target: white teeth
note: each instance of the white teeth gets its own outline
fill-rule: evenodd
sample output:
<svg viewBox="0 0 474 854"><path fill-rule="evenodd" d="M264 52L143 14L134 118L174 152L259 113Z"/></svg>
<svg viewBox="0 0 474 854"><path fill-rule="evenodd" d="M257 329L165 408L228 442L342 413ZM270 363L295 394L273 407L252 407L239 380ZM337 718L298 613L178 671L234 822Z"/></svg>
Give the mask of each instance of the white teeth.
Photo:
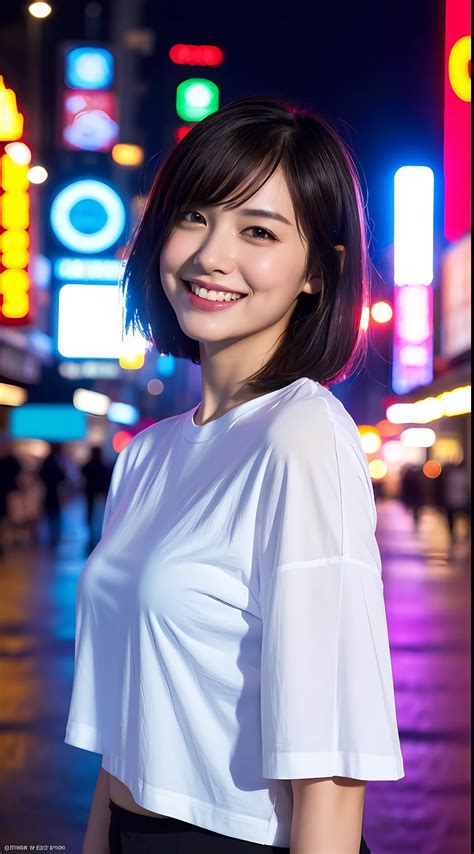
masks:
<svg viewBox="0 0 474 854"><path fill-rule="evenodd" d="M234 301L240 299L242 295L234 294L227 292L217 292L213 290L208 290L205 288L191 283L190 285L192 292L200 297L212 301Z"/></svg>

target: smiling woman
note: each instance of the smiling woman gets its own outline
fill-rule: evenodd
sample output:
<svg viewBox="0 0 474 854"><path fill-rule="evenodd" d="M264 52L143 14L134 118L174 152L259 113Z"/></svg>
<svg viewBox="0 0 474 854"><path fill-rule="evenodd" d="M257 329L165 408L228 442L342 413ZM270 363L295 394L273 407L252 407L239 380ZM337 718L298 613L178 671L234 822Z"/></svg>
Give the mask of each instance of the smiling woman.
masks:
<svg viewBox="0 0 474 854"><path fill-rule="evenodd" d="M366 334L361 328L361 312L369 297L370 262L367 254L364 206L354 162L345 144L323 117L309 114L275 99L250 98L229 104L196 125L180 143L173 147L158 171L141 220L131 240L122 282L126 309L125 322L156 343L158 351L201 363L205 341L239 334L248 323L253 335L270 320L271 324L272 356L246 380L246 392L254 394L278 389L302 375L323 383L336 381L360 364L366 349ZM232 302L219 330L208 328L229 303L194 300L184 289L191 280L210 291L214 286L250 296L251 300ZM207 327L202 312L210 308Z"/></svg>
<svg viewBox="0 0 474 854"><path fill-rule="evenodd" d="M105 814L108 781L98 783L84 854L112 854L179 851L188 854L277 854L368 854L361 832L366 781L399 779L404 774L397 727L371 478L357 426L326 384L343 377L363 352L365 341L360 322L369 280L364 208L353 162L344 144L324 120L272 99L249 99L230 104L196 125L168 154L157 175L141 221L131 243L123 281L126 298L126 322L154 339L157 349L201 364L202 399L196 407L158 422L136 435L118 457L107 502L102 539L82 572L78 592L75 677L66 741L102 754L102 770L108 774L111 817Z"/></svg>

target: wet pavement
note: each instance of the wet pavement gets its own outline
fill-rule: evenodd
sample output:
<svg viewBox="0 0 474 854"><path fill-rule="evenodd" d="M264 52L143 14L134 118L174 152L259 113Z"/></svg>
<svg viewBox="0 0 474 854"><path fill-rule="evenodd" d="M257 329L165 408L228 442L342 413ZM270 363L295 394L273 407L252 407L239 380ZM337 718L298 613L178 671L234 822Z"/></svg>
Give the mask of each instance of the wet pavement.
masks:
<svg viewBox="0 0 474 854"><path fill-rule="evenodd" d="M446 524L433 510L425 509L417 532L413 528L411 517L396 501L380 502L378 536L383 558L384 590L391 645L398 720L406 775L401 781L368 783L363 832L373 854L467 854L472 851L470 837L470 590L469 548L464 541L450 548ZM73 674L75 597L78 576L87 556L83 506L72 503L65 514L62 541L54 554L45 545L36 548L16 546L0 560L0 850L58 850L79 854L101 757L65 744L64 735Z"/></svg>

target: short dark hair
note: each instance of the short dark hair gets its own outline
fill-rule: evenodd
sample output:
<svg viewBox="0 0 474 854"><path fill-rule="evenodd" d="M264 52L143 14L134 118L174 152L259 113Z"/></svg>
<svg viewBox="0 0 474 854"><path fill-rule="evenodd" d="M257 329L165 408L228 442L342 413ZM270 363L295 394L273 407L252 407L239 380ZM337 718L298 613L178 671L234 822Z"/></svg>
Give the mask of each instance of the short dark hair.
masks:
<svg viewBox="0 0 474 854"><path fill-rule="evenodd" d="M323 286L319 294L301 293L280 344L264 367L250 377L246 387L254 392L265 393L283 387L304 375L325 385L345 378L366 357L367 341L361 320L363 307L368 305L371 268L368 252L364 204L355 162L346 144L324 117L273 98L250 97L229 103L194 126L186 136L169 150L155 177L140 221L127 248L122 279L125 330L140 331L161 353L187 359L200 365L199 342L185 335L163 289L160 277L160 254L180 212L192 206L227 204L237 206L248 200L278 168L282 168L292 200L298 228L308 245L306 276L316 267L321 271ZM345 246L345 260L341 273L337 243Z"/></svg>

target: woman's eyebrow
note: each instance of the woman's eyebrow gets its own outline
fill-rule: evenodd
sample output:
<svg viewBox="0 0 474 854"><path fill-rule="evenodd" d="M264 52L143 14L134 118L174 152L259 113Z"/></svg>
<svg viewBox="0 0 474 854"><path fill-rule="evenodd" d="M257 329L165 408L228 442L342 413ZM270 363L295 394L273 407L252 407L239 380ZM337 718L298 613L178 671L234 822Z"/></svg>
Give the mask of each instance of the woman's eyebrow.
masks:
<svg viewBox="0 0 474 854"><path fill-rule="evenodd" d="M246 208L239 211L242 215L249 216L265 217L277 220L282 222L288 225L292 226L292 223L287 220L284 216L277 212L269 210L261 209L250 209Z"/></svg>

